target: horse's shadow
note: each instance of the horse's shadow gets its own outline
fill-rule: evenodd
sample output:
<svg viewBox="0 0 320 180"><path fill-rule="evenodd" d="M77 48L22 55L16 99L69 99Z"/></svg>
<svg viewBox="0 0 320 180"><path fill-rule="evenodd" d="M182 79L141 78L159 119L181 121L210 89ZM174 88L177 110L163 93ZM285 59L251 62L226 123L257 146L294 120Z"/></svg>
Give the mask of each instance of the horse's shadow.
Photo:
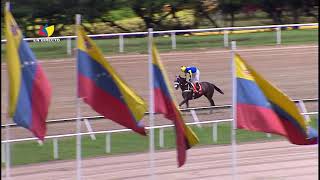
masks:
<svg viewBox="0 0 320 180"><path fill-rule="evenodd" d="M217 90L219 93L224 94L223 91L213 84L208 82L200 82L201 86L202 86L202 90L201 94L197 93L194 93L193 88L190 82L187 81L186 78L180 77L182 76L177 76L175 81L174 82L174 86L176 90L180 87L180 88L182 92L182 96L184 100L179 104L179 108L180 107L184 104L186 104L187 109L189 106L189 100L196 99L204 95L208 100L209 101L211 106L215 106L214 100L212 99L214 92L214 90Z"/></svg>

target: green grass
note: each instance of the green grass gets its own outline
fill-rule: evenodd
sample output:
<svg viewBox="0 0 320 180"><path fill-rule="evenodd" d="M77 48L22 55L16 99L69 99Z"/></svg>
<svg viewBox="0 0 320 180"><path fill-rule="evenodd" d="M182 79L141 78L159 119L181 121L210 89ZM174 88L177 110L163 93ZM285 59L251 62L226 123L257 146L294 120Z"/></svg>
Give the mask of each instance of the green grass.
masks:
<svg viewBox="0 0 320 180"><path fill-rule="evenodd" d="M223 35L195 36L188 36L178 35L176 37L177 51L197 49L223 48ZM44 42L30 43L30 46L38 59L52 59L70 57L72 57L67 55L66 45L67 47L66 41L62 41L58 42ZM260 32L258 33L234 34L229 34L229 40L237 40L237 46L247 46L270 45L276 45L276 32ZM291 30L289 31L282 31L282 44L295 44L318 43L318 30ZM134 53L147 54L147 38L124 38L124 53ZM109 39L95 40L95 41L105 55L112 55L119 54L119 42L118 38L107 38ZM172 51L171 46L171 38L169 37L157 36L159 37L155 37L155 41L159 50L163 52ZM5 47L4 44L0 55L3 57L5 53ZM74 41L72 41L72 47L75 47Z"/></svg>
<svg viewBox="0 0 320 180"><path fill-rule="evenodd" d="M148 145L149 137L145 137L131 132L126 133L115 133L111 135L111 140L112 146L110 155L105 153L105 135L100 134L96 136L96 140L92 141L89 136L82 136L82 158L120 154L142 152L148 152ZM33 141L31 142L15 143L11 145L12 163L13 165L17 165L41 162L53 160L53 145L52 140L47 140L41 147L37 142ZM212 127L207 126L202 128L191 127L198 136L200 140L200 144L196 146L215 144L230 144L230 123L222 123L218 125L218 142L213 144L212 135ZM59 148L59 159L75 159L76 152L75 138L66 138L58 140ZM266 137L266 133L252 132L241 130L237 130L237 142L244 142L249 141L270 139ZM175 135L173 129L165 129L164 134L164 149L170 149L175 148ZM159 144L159 131L155 130L155 141L156 149L160 149ZM279 136L272 136L271 139L280 138Z"/></svg>
<svg viewBox="0 0 320 180"><path fill-rule="evenodd" d="M145 137L132 132L125 132L121 133L113 133L111 136L111 153L105 153L105 135L101 134L95 135L97 139L93 141L89 136L82 136L82 157L88 157L107 156L117 154L121 154L143 152L148 152L148 145L149 137ZM11 149L12 165L18 165L42 162L54 160L53 157L53 145L52 140L46 140L44 144L41 147L36 141L31 141L11 144ZM230 144L231 137L230 136L230 123L218 123L218 142L214 143L212 137L212 126L205 126L201 128L194 126L191 127L200 139L200 143L197 147L205 145L220 144ZM59 145L59 159L62 160L75 159L76 149L75 137L59 139L58 143ZM267 140L284 139L283 137L276 135L272 135L269 139L264 133L248 131L239 129L237 132L237 142L239 143L243 142ZM175 133L173 128L166 128L164 131L164 149L171 149L175 148ZM155 144L157 150L161 149L159 146L159 130L155 129ZM319 123L313 118L310 124L317 129Z"/></svg>

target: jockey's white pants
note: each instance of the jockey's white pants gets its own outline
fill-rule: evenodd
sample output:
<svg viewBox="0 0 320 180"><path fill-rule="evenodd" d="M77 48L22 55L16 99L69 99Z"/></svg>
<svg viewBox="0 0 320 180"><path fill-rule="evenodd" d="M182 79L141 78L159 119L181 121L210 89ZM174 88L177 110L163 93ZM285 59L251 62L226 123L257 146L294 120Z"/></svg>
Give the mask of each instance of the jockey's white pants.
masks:
<svg viewBox="0 0 320 180"><path fill-rule="evenodd" d="M193 83L200 82L199 77L200 79L200 72L197 68L197 71L194 73L193 74L191 81Z"/></svg>

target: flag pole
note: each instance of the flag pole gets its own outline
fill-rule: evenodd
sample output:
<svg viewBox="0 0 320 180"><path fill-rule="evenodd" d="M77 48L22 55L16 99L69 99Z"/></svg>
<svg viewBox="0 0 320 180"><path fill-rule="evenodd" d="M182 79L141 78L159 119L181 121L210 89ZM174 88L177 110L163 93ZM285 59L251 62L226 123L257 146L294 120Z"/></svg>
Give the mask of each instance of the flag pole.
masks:
<svg viewBox="0 0 320 180"><path fill-rule="evenodd" d="M78 95L78 81L79 83L78 76L78 65L77 63L78 59L78 55L76 52L76 97L77 115L76 128L77 133L76 142L76 155L77 167L77 171L76 176L77 174L77 180L81 180L81 113L80 100L81 100ZM81 16L80 14L76 14L76 29L78 29L80 25L81 21ZM77 34L77 43L78 39L79 34Z"/></svg>
<svg viewBox="0 0 320 180"><path fill-rule="evenodd" d="M7 97L7 101L8 101L7 105L6 120L7 118L6 127L6 137L7 143L5 145L5 157L6 175L6 180L12 179L11 178L11 173L10 164L11 160L10 149L10 143L8 142L10 139L10 128L9 123L11 119L10 116L9 112L10 106L10 100L9 89L10 91L9 82L9 76L7 76L7 89L5 93L6 93ZM6 11L10 11L10 2L6 2L5 7ZM8 73L8 69L7 67L7 71Z"/></svg>
<svg viewBox="0 0 320 180"><path fill-rule="evenodd" d="M154 143L154 128L153 130L154 124L154 100L153 81L153 75L152 54L153 36L152 32L153 30L154 29L150 28L148 30L148 52L149 72L149 92L150 90L149 99L149 126L150 130L149 128L150 135L149 133L149 146L150 154L149 152L150 160L150 169L149 167L150 173L150 179L154 179L154 150L155 152Z"/></svg>
<svg viewBox="0 0 320 180"><path fill-rule="evenodd" d="M232 124L231 134L232 150L232 179L235 180L237 179L237 152L236 137L237 119L237 110L236 106L237 96L237 92L236 73L236 68L235 55L236 45L236 41L232 41L231 43L232 51L231 50L232 58L232 81L233 85L232 98L233 119Z"/></svg>
<svg viewBox="0 0 320 180"><path fill-rule="evenodd" d="M5 144L5 158L6 174L6 179L9 180L11 175L10 163L11 159L10 147L10 143L8 142L10 139L10 128L9 123L11 119L9 116L9 108L7 110L6 117L7 121L6 124L5 128L6 126L6 140L7 142ZM9 92L8 94L9 89L9 87L6 92L6 94L9 100ZM8 106L9 107L9 103Z"/></svg>
<svg viewBox="0 0 320 180"><path fill-rule="evenodd" d="M5 157L6 175L6 180L9 180L11 175L11 171L10 166L11 159L10 146L10 142L8 142L10 139L10 128L9 123L11 119L9 113L10 100L9 93L9 78L7 81L7 88L5 92L8 100L7 106L6 119L7 119L5 128L6 132L5 131L6 136L6 140L7 142L5 144ZM8 69L7 70L8 72Z"/></svg>

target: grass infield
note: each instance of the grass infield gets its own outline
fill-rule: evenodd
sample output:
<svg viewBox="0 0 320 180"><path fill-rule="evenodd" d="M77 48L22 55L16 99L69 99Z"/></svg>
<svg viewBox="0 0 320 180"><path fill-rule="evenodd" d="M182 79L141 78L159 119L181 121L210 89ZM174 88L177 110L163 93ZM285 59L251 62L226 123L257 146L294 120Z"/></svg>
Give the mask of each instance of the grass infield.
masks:
<svg viewBox="0 0 320 180"><path fill-rule="evenodd" d="M82 158L102 156L107 156L119 154L149 152L148 136L145 137L132 132L123 132L121 133L113 133L111 136L111 153L106 153L105 148L106 150L105 134L100 134L96 135L96 140L91 140L90 136L82 136ZM33 163L44 162L54 160L53 155L53 144L52 140L46 140L43 145L40 146L36 141L30 141L11 144L11 165L19 165ZM203 126L201 129L196 126L190 126L200 139L200 144L196 145L195 147L206 145L229 144L231 143L230 130L230 122L218 123L218 139L217 143L214 143L212 137L212 126ZM75 159L76 155L76 138L74 137L59 139L58 143L59 149L59 160ZM266 133L248 131L239 129L237 132L237 142L239 143L243 142L272 140L279 139L285 139L283 136L273 135L271 137L267 137ZM159 130L155 129L155 145L157 150L162 149L175 149L175 133L173 128L166 128L164 131L164 148L159 148ZM311 125L317 129L317 122L314 118ZM2 167L5 165L2 162Z"/></svg>

